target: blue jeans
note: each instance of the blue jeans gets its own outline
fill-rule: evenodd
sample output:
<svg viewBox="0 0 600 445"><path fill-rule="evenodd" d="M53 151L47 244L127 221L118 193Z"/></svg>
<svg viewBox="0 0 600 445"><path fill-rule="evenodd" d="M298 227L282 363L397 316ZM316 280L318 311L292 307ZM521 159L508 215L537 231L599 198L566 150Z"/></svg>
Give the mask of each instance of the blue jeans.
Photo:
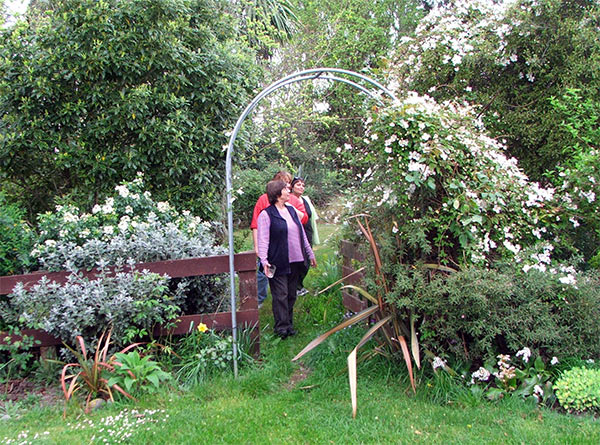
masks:
<svg viewBox="0 0 600 445"><path fill-rule="evenodd" d="M257 269L257 284L258 304L262 304L267 297L268 283L268 279L264 273L259 269ZM258 262L260 265L260 260Z"/></svg>

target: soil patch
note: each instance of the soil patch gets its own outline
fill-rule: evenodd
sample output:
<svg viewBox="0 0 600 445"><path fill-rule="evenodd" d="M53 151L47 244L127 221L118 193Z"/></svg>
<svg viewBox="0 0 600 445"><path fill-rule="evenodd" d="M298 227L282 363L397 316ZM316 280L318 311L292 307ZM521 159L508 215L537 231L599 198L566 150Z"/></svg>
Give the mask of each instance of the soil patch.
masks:
<svg viewBox="0 0 600 445"><path fill-rule="evenodd" d="M290 390L295 388L299 383L303 381L309 376L312 371L311 369L304 366L304 364L300 363L298 368L294 372L290 378L290 380L284 385L285 389Z"/></svg>
<svg viewBox="0 0 600 445"><path fill-rule="evenodd" d="M33 398L38 400L37 404L44 406L53 405L62 401L63 396L59 387L55 386L44 386L27 379L15 379L0 383L0 407L3 407L6 402L18 402Z"/></svg>

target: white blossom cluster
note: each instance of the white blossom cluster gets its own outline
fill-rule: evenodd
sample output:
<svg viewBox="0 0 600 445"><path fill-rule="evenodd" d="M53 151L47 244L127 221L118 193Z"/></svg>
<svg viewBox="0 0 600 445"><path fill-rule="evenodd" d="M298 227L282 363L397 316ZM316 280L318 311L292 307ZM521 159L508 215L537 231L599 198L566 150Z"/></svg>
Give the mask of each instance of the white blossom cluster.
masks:
<svg viewBox="0 0 600 445"><path fill-rule="evenodd" d="M366 122L365 135L371 149L381 150L381 162L371 165L360 178L363 183L372 185L372 201L375 208L392 208L399 205L405 214L408 206L423 205L411 201L417 191L442 192L440 215L446 213L456 215L451 219L460 221L463 233L462 247L468 249L472 263L481 263L500 248L515 257L532 241L534 230L540 236L546 229L537 228L538 215L555 197L554 189L543 187L529 180L519 167L515 159L506 157L502 143L486 135L485 129L469 106L448 102L440 104L429 97L412 92ZM398 233L398 225L393 225L393 233ZM455 236L461 236L454 227ZM538 259L545 261L545 256Z"/></svg>
<svg viewBox="0 0 600 445"><path fill-rule="evenodd" d="M53 271L63 270L68 268L87 269L95 267L102 261L112 265L121 265L130 260L137 262L146 262L223 254L225 249L217 245L213 231L214 225L204 221L186 211L179 213L167 202L154 202L149 192L143 190L143 179L141 173L134 181L116 186L116 194L106 199L103 203L95 205L90 213L85 213L74 206L57 206L55 212L43 215L40 222L41 240L30 253L37 259L42 269Z"/></svg>
<svg viewBox="0 0 600 445"><path fill-rule="evenodd" d="M486 0L467 0L459 2L443 2L436 4L420 22L414 33L414 37L405 37L399 40L399 46L392 57L398 60L396 67L408 77L398 78L391 76L389 82L390 89L396 92L402 82L410 84L418 74L432 72L443 66L450 66L453 71L458 72L467 58L492 45L491 51L498 66L509 66L525 56L511 52L509 41L512 33L519 32L520 37L526 37L529 31L518 28L522 22L512 12L534 14L538 5L537 0L508 0L497 2ZM519 73L519 78L525 78L530 82L535 82L535 74L529 65L529 61L525 60L525 64L530 69ZM470 87L464 84L465 91L469 91Z"/></svg>

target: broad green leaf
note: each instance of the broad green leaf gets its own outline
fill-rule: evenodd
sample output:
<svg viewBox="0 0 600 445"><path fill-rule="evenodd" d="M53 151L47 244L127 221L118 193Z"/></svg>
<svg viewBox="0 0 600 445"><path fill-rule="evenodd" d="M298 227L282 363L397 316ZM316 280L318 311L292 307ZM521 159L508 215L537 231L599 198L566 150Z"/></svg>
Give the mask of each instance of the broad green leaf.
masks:
<svg viewBox="0 0 600 445"><path fill-rule="evenodd" d="M155 374L151 374L147 376L147 378L154 386L158 388L159 386L159 379L157 375Z"/></svg>
<svg viewBox="0 0 600 445"><path fill-rule="evenodd" d="M364 266L345 276L323 289L319 291L317 295L318 295L325 292L336 285L341 283L347 279L348 278L361 272L366 268Z"/></svg>
<svg viewBox="0 0 600 445"><path fill-rule="evenodd" d="M447 266L435 264L427 263L428 264L423 264L423 267L431 269L438 270L446 272L453 273L457 272L457 270Z"/></svg>
<svg viewBox="0 0 600 445"><path fill-rule="evenodd" d="M354 285L346 285L341 287L341 289L351 289L356 291L362 295L367 299L373 303L378 305L378 300L362 288Z"/></svg>

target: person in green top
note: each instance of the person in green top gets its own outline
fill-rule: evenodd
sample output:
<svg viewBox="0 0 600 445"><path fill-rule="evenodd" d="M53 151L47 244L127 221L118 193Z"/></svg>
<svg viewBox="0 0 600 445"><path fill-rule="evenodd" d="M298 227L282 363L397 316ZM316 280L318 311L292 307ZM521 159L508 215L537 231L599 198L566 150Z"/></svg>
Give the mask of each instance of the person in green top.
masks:
<svg viewBox="0 0 600 445"><path fill-rule="evenodd" d="M304 195L305 187L305 182L303 178L299 177L294 177L291 183L291 188L292 194L302 201L308 215L308 221L303 226L309 242L312 247L320 243L316 222L318 218L315 208L310 199L310 198ZM308 272L309 268L307 266L299 277L298 286L298 296L305 295L308 291L304 288L303 281Z"/></svg>

